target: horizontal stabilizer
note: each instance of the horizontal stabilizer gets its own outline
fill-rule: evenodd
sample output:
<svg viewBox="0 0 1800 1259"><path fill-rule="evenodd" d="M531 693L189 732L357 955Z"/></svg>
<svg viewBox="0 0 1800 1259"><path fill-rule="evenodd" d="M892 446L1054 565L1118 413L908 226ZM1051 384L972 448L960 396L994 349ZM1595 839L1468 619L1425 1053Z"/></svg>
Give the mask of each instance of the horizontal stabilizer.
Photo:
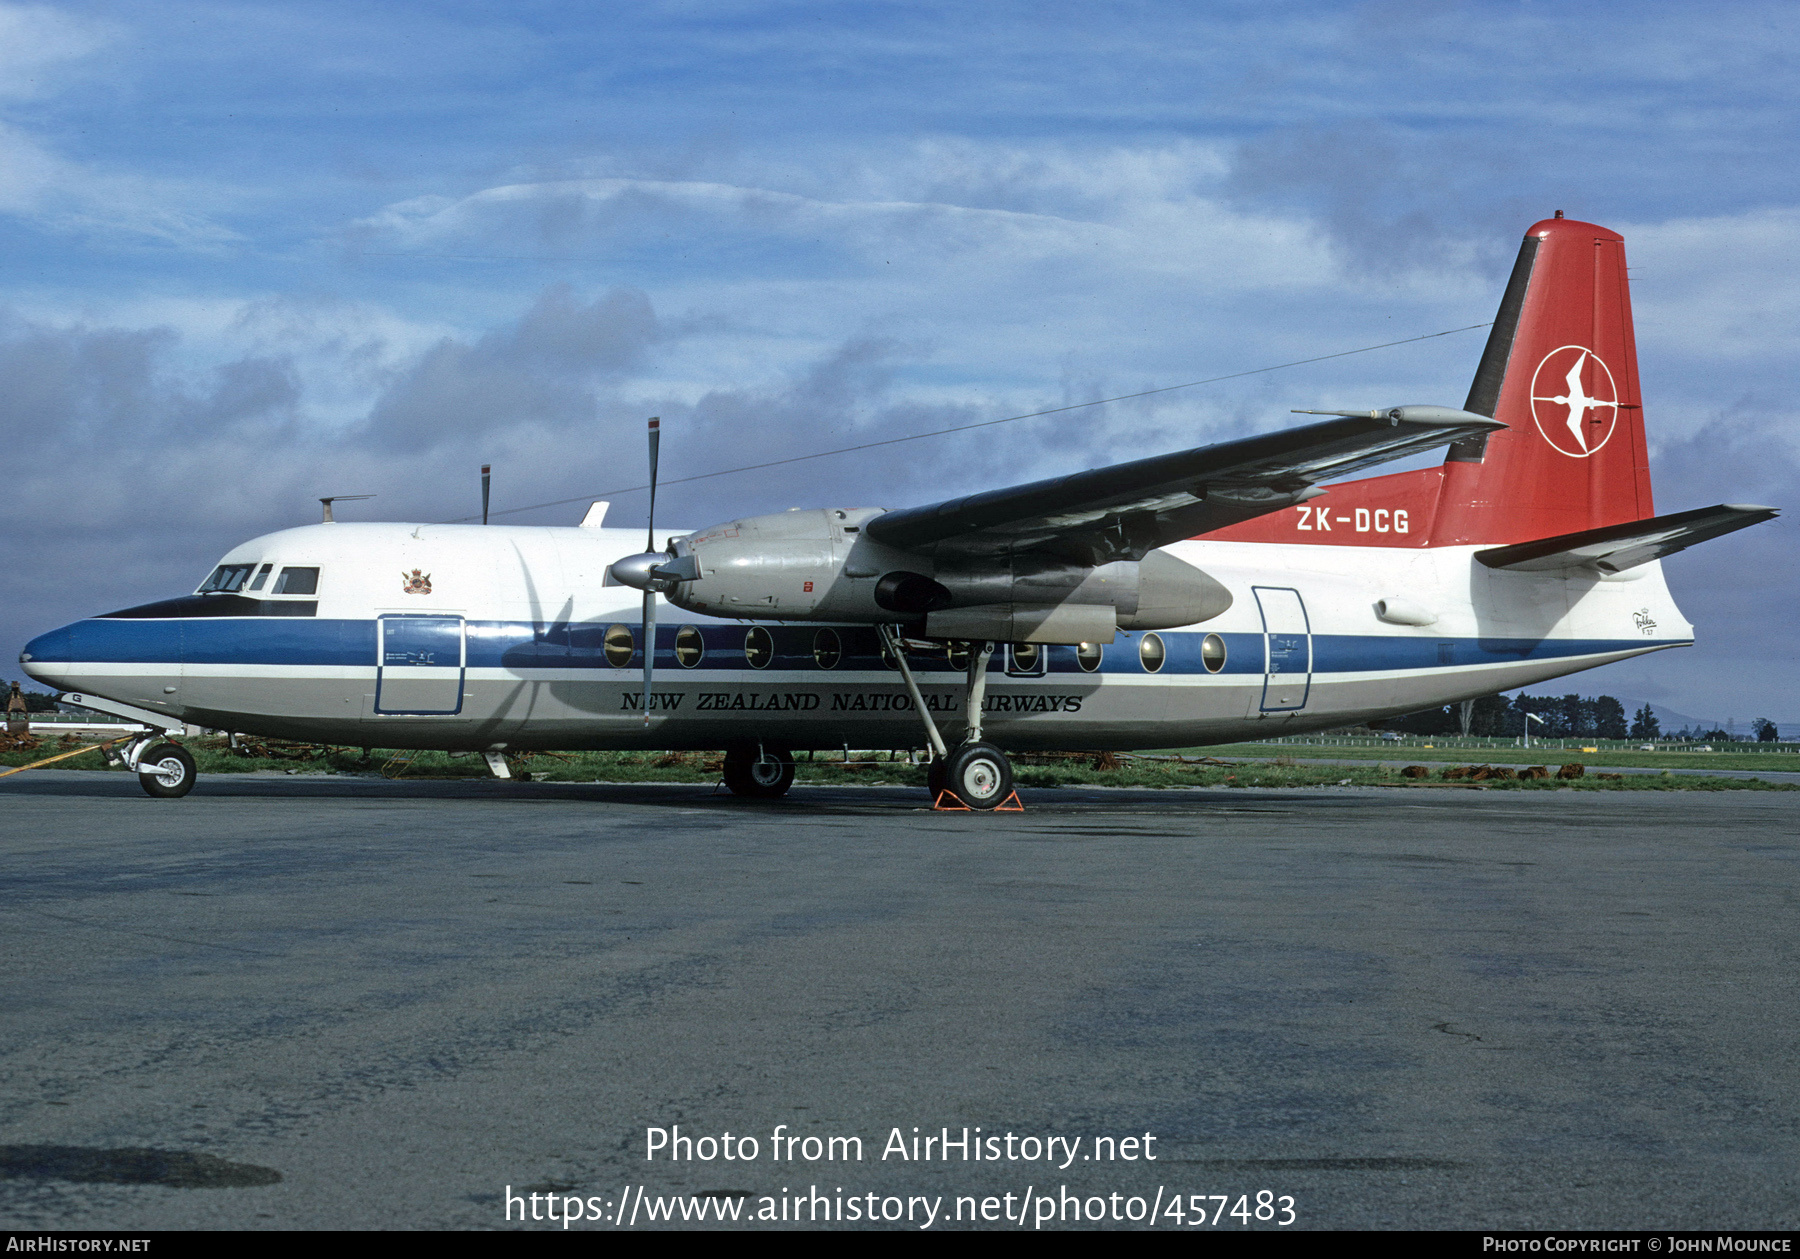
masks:
<svg viewBox="0 0 1800 1259"><path fill-rule="evenodd" d="M1516 571L1549 571L1586 566L1608 573L1623 571L1680 551L1697 543L1777 517L1778 508L1732 503L1478 551L1475 558L1488 567Z"/></svg>

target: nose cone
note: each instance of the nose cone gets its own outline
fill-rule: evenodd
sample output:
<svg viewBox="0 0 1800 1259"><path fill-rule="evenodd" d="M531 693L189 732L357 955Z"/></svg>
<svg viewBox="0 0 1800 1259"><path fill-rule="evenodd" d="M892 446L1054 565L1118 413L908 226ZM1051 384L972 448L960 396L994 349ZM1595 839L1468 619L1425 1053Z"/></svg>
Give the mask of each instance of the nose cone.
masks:
<svg viewBox="0 0 1800 1259"><path fill-rule="evenodd" d="M613 581L636 589L666 594L679 588L681 583L698 581L701 576L697 557L691 554L675 556L668 553L654 551L628 556L614 562L608 570Z"/></svg>
<svg viewBox="0 0 1800 1259"><path fill-rule="evenodd" d="M24 671L34 680L60 691L81 693L164 711L175 711L183 673L180 620L98 617L80 621L36 637L27 644L19 659Z"/></svg>
<svg viewBox="0 0 1800 1259"><path fill-rule="evenodd" d="M653 570L670 562L672 557L662 552L646 552L622 558L611 565L611 572L614 579L621 584L641 590L650 590L657 587L659 581L653 574Z"/></svg>
<svg viewBox="0 0 1800 1259"><path fill-rule="evenodd" d="M24 672L35 681L58 686L64 685L64 676L72 660L73 626L66 626L35 637L28 643L19 658Z"/></svg>

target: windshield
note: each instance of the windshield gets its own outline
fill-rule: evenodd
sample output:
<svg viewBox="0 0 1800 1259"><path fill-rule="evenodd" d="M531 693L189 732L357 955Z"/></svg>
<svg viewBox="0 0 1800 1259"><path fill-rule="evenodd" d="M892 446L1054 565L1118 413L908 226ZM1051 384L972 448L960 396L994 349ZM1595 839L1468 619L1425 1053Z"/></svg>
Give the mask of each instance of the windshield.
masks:
<svg viewBox="0 0 1800 1259"><path fill-rule="evenodd" d="M318 580L320 571L318 567L283 567L270 593L276 595L312 595L317 593Z"/></svg>
<svg viewBox="0 0 1800 1259"><path fill-rule="evenodd" d="M241 589L256 567L255 562L249 563L220 565L196 592L202 594L217 592L235 592Z"/></svg>

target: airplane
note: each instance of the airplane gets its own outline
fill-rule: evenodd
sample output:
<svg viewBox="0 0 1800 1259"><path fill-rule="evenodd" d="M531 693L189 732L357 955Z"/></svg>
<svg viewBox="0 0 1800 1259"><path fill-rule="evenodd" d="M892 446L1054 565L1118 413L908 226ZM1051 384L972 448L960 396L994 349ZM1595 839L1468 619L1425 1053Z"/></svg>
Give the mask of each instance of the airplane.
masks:
<svg viewBox="0 0 1800 1259"><path fill-rule="evenodd" d="M130 718L146 728L115 754L153 797L184 796L196 780L192 755L165 736L185 725L351 746L477 751L503 777L506 754L535 750L726 749L723 780L738 796L777 798L794 782L796 749L929 748L932 798L990 810L1012 796L1009 751L1194 746L1343 727L1495 693L1694 641L1663 579L1661 558L1779 514L1773 507L1724 504L1657 517L1652 498L1622 236L1558 214L1527 231L1464 404L1333 411L1296 427L910 508L819 508L737 519L655 540L656 421L650 421L651 520L642 550L633 531L604 527L604 502L574 527L330 522L272 532L231 549L194 593L81 620L31 639L20 658L25 671L69 702ZM1368 467L1442 447L1442 464L1357 480Z"/></svg>

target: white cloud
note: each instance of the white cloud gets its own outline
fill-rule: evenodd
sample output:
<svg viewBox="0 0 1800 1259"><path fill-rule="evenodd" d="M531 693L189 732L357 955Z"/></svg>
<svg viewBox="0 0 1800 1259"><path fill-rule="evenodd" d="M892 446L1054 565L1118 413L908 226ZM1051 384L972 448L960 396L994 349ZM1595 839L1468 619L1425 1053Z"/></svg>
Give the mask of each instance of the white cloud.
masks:
<svg viewBox="0 0 1800 1259"><path fill-rule="evenodd" d="M55 232L89 236L123 236L191 249L208 250L243 238L193 207L218 198L216 189L204 190L187 181L141 175L67 160L20 122L0 119L0 212ZM40 6L0 5L0 97L21 104L68 89L84 76L80 63L119 36L111 25Z"/></svg>
<svg viewBox="0 0 1800 1259"><path fill-rule="evenodd" d="M118 32L109 24L65 13L45 6L0 4L0 98L25 99L46 95L62 86L61 72L67 64L89 55L113 39Z"/></svg>
<svg viewBox="0 0 1800 1259"><path fill-rule="evenodd" d="M1772 358L1792 361L1800 357L1800 209L1770 207L1733 214L1622 226L1633 275L1634 305L1642 339L1683 355L1741 363Z"/></svg>

